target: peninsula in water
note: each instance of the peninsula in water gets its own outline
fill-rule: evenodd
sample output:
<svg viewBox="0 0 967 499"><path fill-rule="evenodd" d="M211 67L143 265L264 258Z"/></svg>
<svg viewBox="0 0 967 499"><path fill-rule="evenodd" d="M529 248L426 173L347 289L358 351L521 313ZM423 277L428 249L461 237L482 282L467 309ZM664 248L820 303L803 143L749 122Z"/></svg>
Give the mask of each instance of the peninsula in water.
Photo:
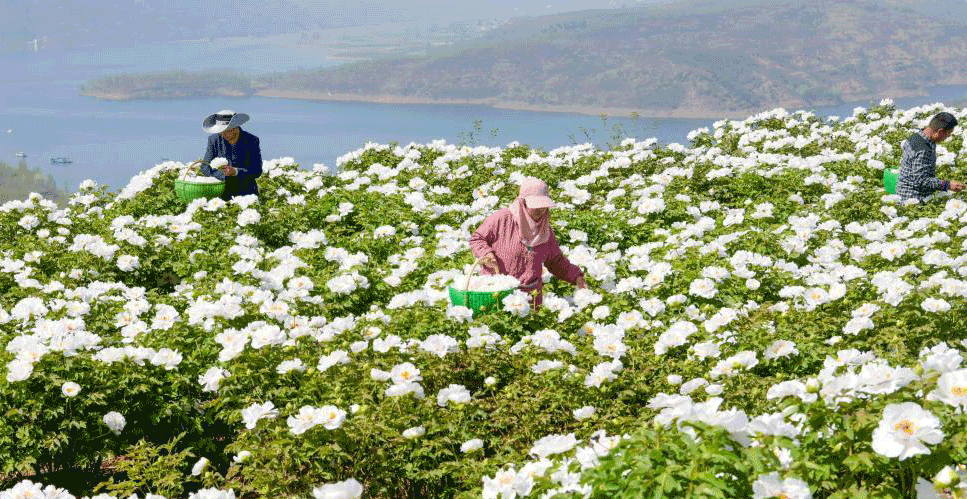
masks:
<svg viewBox="0 0 967 499"><path fill-rule="evenodd" d="M849 0L821 3L810 0L787 0L727 8L688 2L675 8L648 7L585 11L515 20L473 40L434 50L425 56L383 58L318 69L298 70L249 77L225 72L175 72L119 75L88 82L81 91L86 96L115 99L158 99L256 95L265 97L424 104L472 104L526 110L687 118L736 118L777 106L794 108L830 106L880 95L899 97L926 95L927 85L967 85L967 17L940 18L923 9L912 9L900 0Z"/></svg>

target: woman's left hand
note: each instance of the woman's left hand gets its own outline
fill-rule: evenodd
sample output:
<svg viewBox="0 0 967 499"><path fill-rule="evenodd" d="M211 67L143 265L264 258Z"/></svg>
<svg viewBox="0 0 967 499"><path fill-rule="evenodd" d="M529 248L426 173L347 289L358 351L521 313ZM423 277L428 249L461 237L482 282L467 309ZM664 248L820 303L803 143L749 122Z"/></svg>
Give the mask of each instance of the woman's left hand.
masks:
<svg viewBox="0 0 967 499"><path fill-rule="evenodd" d="M237 175L237 170L233 167L229 165L225 165L220 168L225 175L228 176L233 176Z"/></svg>
<svg viewBox="0 0 967 499"><path fill-rule="evenodd" d="M588 286L583 275L579 275L576 280L575 285L580 289L584 289L588 288Z"/></svg>

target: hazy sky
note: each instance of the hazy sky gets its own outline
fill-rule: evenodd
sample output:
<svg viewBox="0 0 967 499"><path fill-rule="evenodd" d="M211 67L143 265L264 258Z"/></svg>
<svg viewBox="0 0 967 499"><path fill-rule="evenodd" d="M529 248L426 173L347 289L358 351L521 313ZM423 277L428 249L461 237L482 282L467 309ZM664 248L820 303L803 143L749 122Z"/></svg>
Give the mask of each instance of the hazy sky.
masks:
<svg viewBox="0 0 967 499"><path fill-rule="evenodd" d="M360 0L348 2L336 2L328 0L289 0L294 3L326 9L337 8L352 8L392 11L406 11L414 14L421 13L431 16L488 17L510 17L516 15L542 15L579 10L619 8L623 5L631 6L645 4L668 3L676 0L479 0L472 2L448 0Z"/></svg>
<svg viewBox="0 0 967 499"><path fill-rule="evenodd" d="M610 9L651 4L674 3L678 0L476 0L471 2L454 0L122 0L0 0L0 45L19 47L24 40L47 37L53 38L56 46L116 43L136 43L211 36L257 36L340 27L391 23L421 26L444 26L455 21L478 20L504 20L517 16L539 16L586 9Z"/></svg>

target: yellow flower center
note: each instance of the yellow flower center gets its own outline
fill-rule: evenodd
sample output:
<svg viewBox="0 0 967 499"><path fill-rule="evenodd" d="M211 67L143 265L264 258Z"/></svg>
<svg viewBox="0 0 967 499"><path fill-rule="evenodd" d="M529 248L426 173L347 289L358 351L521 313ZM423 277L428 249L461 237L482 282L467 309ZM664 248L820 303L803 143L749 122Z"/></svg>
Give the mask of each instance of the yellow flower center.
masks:
<svg viewBox="0 0 967 499"><path fill-rule="evenodd" d="M956 386L951 389L952 396L953 395L957 397L962 397L966 395L967 395L967 387L961 386Z"/></svg>
<svg viewBox="0 0 967 499"><path fill-rule="evenodd" d="M904 433L909 436L913 435L915 431L915 426L913 422L909 420L903 420L895 425L894 429L898 431L902 431Z"/></svg>

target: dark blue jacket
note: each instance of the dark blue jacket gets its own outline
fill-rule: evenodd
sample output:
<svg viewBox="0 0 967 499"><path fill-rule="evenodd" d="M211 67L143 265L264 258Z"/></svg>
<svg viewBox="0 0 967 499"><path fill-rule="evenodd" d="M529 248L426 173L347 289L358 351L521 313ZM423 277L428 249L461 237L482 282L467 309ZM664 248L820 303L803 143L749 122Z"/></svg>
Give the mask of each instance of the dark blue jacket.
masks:
<svg viewBox="0 0 967 499"><path fill-rule="evenodd" d="M203 158L204 162L201 166L201 170L204 175L214 177L226 182L225 189L221 198L227 201L235 196L254 194L258 195L258 189L255 179L262 175L262 161L258 137L241 129L239 138L235 145L231 144L217 133L209 135L206 153ZM209 164L215 157L223 157L227 159L230 165L238 170L236 176L226 177L221 170L211 168Z"/></svg>

